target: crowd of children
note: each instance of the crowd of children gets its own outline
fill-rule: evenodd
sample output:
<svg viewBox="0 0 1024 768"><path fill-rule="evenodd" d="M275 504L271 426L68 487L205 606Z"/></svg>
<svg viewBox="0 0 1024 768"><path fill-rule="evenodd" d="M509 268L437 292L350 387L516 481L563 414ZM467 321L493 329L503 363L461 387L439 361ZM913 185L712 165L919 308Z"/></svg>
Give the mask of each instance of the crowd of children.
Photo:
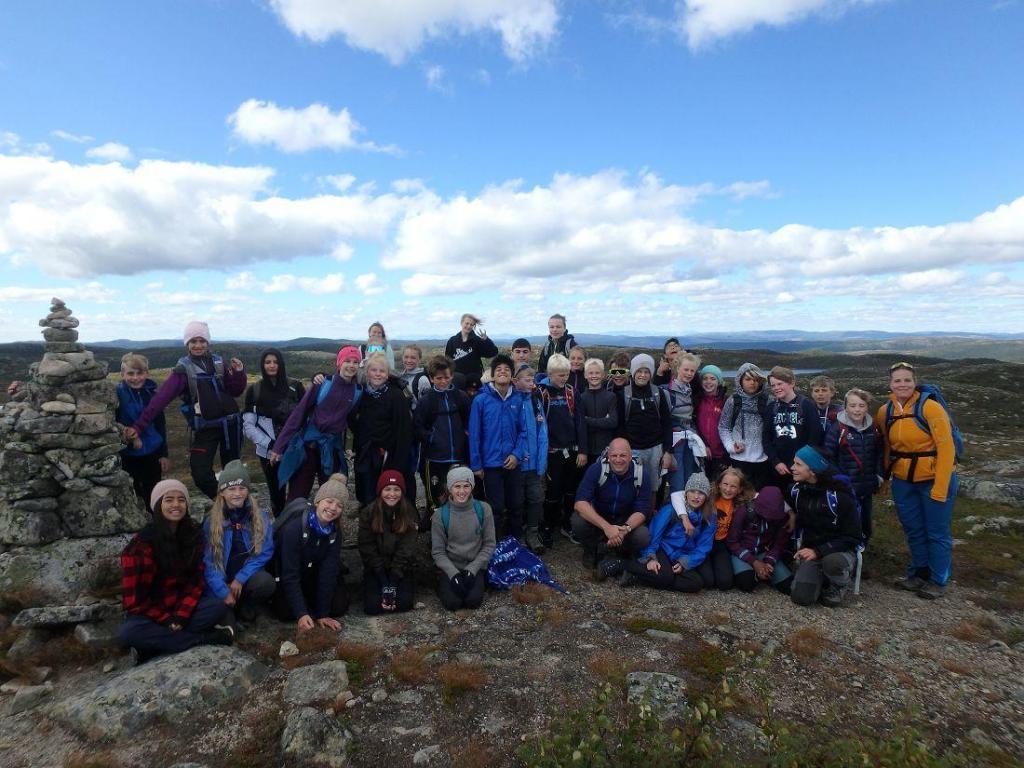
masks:
<svg viewBox="0 0 1024 768"><path fill-rule="evenodd" d="M669 338L658 365L650 355L615 352L608 363L586 354L566 328L565 316L553 315L537 366L526 338L503 354L468 313L442 354L425 361L414 344L401 349L401 371L380 322L370 326L367 344L340 349L332 376L316 376L308 386L287 376L284 354L271 347L260 356L259 379L246 389L243 363L211 354L209 327L189 322L183 338L187 351L160 388L149 377L146 358L132 353L123 357L117 416L128 442L121 459L154 518L124 550L124 642L142 655L171 652L198 644L231 642L238 621L251 621L262 603L302 631L318 626L334 629L350 603L341 562L341 527L351 469L359 502L358 547L363 564L363 609L368 614L407 611L413 604L417 534L429 530L441 604L452 610L480 606L495 544L508 536L540 555L562 537L577 546L598 578L684 592L770 585L800 604L842 605L859 572L872 530L872 497L889 474L912 561L899 586L926 598L940 598L949 579L952 505L959 435L937 390L918 385L912 364L899 362L890 369L891 395L872 419L870 394L854 387L838 405L833 381L823 374L811 379L809 399L798 392L793 371L777 365L766 372L751 362L740 366L729 394L723 372ZM192 480L214 503L201 527L190 519L188 493L179 481L159 479L168 462L163 409L178 396L189 428ZM271 511L260 510L247 469L239 460L242 433L253 443L270 491ZM424 485L424 511L416 509L417 474ZM214 453L220 449L223 470L213 474ZM352 432L352 467L345 446Z"/></svg>

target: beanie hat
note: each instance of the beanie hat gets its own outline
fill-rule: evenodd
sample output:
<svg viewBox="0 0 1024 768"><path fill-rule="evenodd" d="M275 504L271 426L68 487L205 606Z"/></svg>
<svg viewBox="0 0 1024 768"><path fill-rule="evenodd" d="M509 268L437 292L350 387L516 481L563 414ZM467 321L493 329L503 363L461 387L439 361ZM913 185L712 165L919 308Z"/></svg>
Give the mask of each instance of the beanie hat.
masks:
<svg viewBox="0 0 1024 768"><path fill-rule="evenodd" d="M805 445L796 452L795 456L803 461L815 474L823 472L829 468L829 462L824 456L813 447L809 445Z"/></svg>
<svg viewBox="0 0 1024 768"><path fill-rule="evenodd" d="M150 507L155 511L159 503L166 494L172 490L181 492L185 497L187 505L189 501L189 494L185 485L181 482L175 479L165 479L157 483L152 490L150 498Z"/></svg>
<svg viewBox="0 0 1024 768"><path fill-rule="evenodd" d="M718 366L711 364L705 366L700 370L699 374L701 378L707 375L714 375L720 387L723 383L723 377L721 369Z"/></svg>
<svg viewBox="0 0 1024 768"><path fill-rule="evenodd" d="M241 461L236 459L228 463L218 475L218 492L230 487L242 485L248 490L251 482L249 471Z"/></svg>
<svg viewBox="0 0 1024 768"><path fill-rule="evenodd" d="M361 363L361 356L359 350L354 346L348 345L340 349L337 355L336 364L339 368L342 363L348 360L352 360L357 363Z"/></svg>
<svg viewBox="0 0 1024 768"><path fill-rule="evenodd" d="M630 365L630 370L631 376L636 374L636 372L642 368L647 368L652 375L656 369L653 358L649 355L644 353L641 353L632 358Z"/></svg>
<svg viewBox="0 0 1024 768"><path fill-rule="evenodd" d="M765 486L758 493L754 501L754 510L756 514L766 520L780 520L786 516L785 506L781 490L775 486Z"/></svg>
<svg viewBox="0 0 1024 768"><path fill-rule="evenodd" d="M196 338L201 338L209 343L211 339L208 323L200 321L190 321L185 327L183 334L183 341L186 346L191 339Z"/></svg>
<svg viewBox="0 0 1024 768"><path fill-rule="evenodd" d="M498 366L503 365L507 366L511 372L512 371L514 364L512 360L508 355L502 354L498 354L491 360L490 369L491 376L493 377Z"/></svg>
<svg viewBox="0 0 1024 768"><path fill-rule="evenodd" d="M534 371L533 367L528 364L524 363L520 364L514 373L514 378L518 378L524 371Z"/></svg>
<svg viewBox="0 0 1024 768"><path fill-rule="evenodd" d="M531 345L528 339L524 338L517 338L513 343L511 347L513 350L523 348L532 349Z"/></svg>
<svg viewBox="0 0 1024 768"><path fill-rule="evenodd" d="M314 504L319 504L320 501L328 498L333 499L343 506L347 502L349 494L347 484L347 478L344 474L333 473L325 482L321 483L314 498Z"/></svg>
<svg viewBox="0 0 1024 768"><path fill-rule="evenodd" d="M406 492L406 485L405 480L402 474L395 470L386 470L381 473L376 485L376 494L379 496L383 489L390 485L395 485L399 487L404 495Z"/></svg>
<svg viewBox="0 0 1024 768"><path fill-rule="evenodd" d="M462 466L452 468L448 473L446 480L446 487L450 490L456 483L463 482L468 482L473 487L475 487L476 478L473 472L468 467Z"/></svg>
<svg viewBox="0 0 1024 768"><path fill-rule="evenodd" d="M706 496L710 496L711 490L710 484L707 477L704 473L698 472L690 475L685 485L685 491L698 491L702 493Z"/></svg>

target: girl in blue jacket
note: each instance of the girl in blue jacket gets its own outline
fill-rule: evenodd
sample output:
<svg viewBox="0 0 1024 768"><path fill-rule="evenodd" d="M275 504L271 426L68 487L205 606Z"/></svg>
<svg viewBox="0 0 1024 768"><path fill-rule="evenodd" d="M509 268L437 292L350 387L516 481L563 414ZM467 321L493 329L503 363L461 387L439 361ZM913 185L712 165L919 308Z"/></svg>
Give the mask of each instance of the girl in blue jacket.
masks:
<svg viewBox="0 0 1024 768"><path fill-rule="evenodd" d="M256 498L250 495L250 474L240 460L232 460L221 472L218 481L218 493L212 508L203 524L205 547L204 555L206 591L223 600L241 621L251 621L256 617L258 606L270 599L275 590L275 579L264 568L273 556L274 547L271 518L259 508Z"/></svg>
<svg viewBox="0 0 1024 768"><path fill-rule="evenodd" d="M717 526L714 507L710 498L710 484L704 473L695 473L689 477L685 487L685 514L693 530L688 534L682 518L670 503L661 508L650 525L651 543L642 551L638 560L630 560L625 563L625 571L620 582L623 586L638 583L655 588L695 593L704 586L697 570L711 550Z"/></svg>

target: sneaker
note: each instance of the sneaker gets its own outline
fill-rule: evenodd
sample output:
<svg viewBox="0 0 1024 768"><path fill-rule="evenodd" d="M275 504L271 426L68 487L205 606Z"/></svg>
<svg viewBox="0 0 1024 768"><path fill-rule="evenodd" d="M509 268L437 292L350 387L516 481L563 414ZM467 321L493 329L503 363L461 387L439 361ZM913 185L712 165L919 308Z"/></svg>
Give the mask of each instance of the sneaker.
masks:
<svg viewBox="0 0 1024 768"><path fill-rule="evenodd" d="M945 595L946 587L931 581L927 581L917 590L917 594L920 598L930 600L940 599Z"/></svg>
<svg viewBox="0 0 1024 768"><path fill-rule="evenodd" d="M822 592L820 600L823 605L834 608L842 606L848 591L848 586L829 585Z"/></svg>
<svg viewBox="0 0 1024 768"><path fill-rule="evenodd" d="M562 524L559 530L562 536L571 540L571 542L574 538L571 525L566 524Z"/></svg>
<svg viewBox="0 0 1024 768"><path fill-rule="evenodd" d="M605 558L596 566L595 573L596 578L599 582L611 577L617 577L623 574L624 570L624 561L618 558Z"/></svg>
<svg viewBox="0 0 1024 768"><path fill-rule="evenodd" d="M525 546L536 554L542 554L547 548L543 540L543 534L539 534L538 529L528 529L525 534Z"/></svg>
<svg viewBox="0 0 1024 768"><path fill-rule="evenodd" d="M234 643L235 633L233 628L229 625L215 625L209 636L210 644L229 646Z"/></svg>
<svg viewBox="0 0 1024 768"><path fill-rule="evenodd" d="M618 581L620 587L628 587L632 586L638 582L637 576L628 571L623 571L623 572Z"/></svg>
<svg viewBox="0 0 1024 768"><path fill-rule="evenodd" d="M918 592L927 582L923 579L915 575L910 576L905 576L898 578L894 581L894 586L907 591Z"/></svg>

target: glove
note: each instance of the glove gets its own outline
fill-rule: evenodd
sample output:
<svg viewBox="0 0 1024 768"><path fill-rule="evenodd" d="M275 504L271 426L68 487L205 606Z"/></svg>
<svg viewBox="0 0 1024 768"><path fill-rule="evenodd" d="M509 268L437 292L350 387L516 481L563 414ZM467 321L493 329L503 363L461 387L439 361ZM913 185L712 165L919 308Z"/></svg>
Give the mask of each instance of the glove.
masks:
<svg viewBox="0 0 1024 768"><path fill-rule="evenodd" d="M460 597L465 597L469 592L472 586L473 580L472 574L465 570L457 572L450 580L453 592Z"/></svg>

